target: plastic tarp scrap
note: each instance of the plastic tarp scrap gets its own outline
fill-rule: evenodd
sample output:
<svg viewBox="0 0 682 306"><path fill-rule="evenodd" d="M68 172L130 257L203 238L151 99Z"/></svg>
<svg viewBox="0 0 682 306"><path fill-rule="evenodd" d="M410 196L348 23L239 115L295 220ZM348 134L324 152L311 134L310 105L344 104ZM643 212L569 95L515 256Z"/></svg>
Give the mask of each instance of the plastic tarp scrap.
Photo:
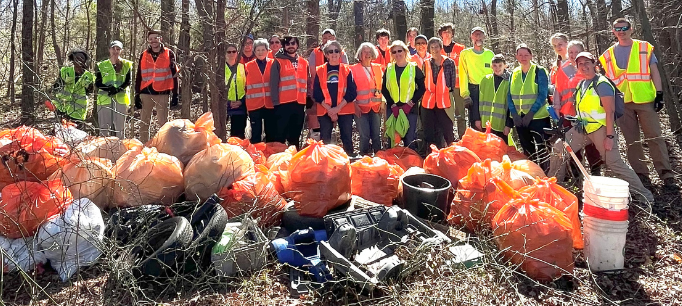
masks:
<svg viewBox="0 0 682 306"><path fill-rule="evenodd" d="M2 273L10 273L20 269L25 272L32 271L36 265L45 264L47 261L43 252L38 250L36 240L32 237L10 239L0 235L0 247L4 251L3 262L2 261L3 266Z"/></svg>

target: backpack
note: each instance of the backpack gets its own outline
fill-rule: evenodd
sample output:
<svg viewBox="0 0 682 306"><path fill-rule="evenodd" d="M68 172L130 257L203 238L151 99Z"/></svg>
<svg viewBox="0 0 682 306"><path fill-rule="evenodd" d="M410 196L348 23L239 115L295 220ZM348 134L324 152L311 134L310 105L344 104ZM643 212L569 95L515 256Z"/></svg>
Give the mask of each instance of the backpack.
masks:
<svg viewBox="0 0 682 306"><path fill-rule="evenodd" d="M606 77L605 77L607 81L611 84L614 89L614 102L615 106L614 109L614 119L618 119L624 115L625 102L624 101L624 95L618 88L613 81ZM592 84L591 85L597 93L599 95L597 83L601 74L597 74L592 80ZM583 86L585 80L581 80L579 84L577 89L580 90Z"/></svg>

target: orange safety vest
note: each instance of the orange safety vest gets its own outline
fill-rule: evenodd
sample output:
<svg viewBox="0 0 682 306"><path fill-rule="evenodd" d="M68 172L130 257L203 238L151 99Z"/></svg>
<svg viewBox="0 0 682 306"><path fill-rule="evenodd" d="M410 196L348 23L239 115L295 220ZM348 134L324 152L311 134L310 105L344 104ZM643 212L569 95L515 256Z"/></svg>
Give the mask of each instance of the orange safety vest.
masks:
<svg viewBox="0 0 682 306"><path fill-rule="evenodd" d="M426 90L421 102L422 107L429 109L437 108L444 109L449 108L451 105L449 90L446 85L442 66L445 61L444 57L441 63L441 68L438 74L436 81L434 85L433 75L431 67L431 60L425 61L424 68Z"/></svg>
<svg viewBox="0 0 682 306"><path fill-rule="evenodd" d="M382 54L379 47L377 45L376 50L377 48L378 57L372 62L378 64L382 65L382 70L385 71L387 66L391 61L392 60L390 52L390 48L385 51L385 56L382 56Z"/></svg>
<svg viewBox="0 0 682 306"><path fill-rule="evenodd" d="M319 66L325 64L326 62L324 54L320 47L318 47L312 50L315 57L315 67L311 65L310 67L311 73L313 76L316 71L316 66ZM342 60L344 58L345 54L346 53L342 50L340 54Z"/></svg>
<svg viewBox="0 0 682 306"><path fill-rule="evenodd" d="M143 53L140 67L142 80L140 85L140 89L144 89L151 85L154 90L158 92L172 90L174 86L173 81L173 73L170 68L170 50L164 47L162 52L160 53L155 62L150 52L146 49Z"/></svg>
<svg viewBox="0 0 682 306"><path fill-rule="evenodd" d="M411 56L411 61L417 63L417 67L423 70L424 70L424 63L430 59L432 57L431 54L427 53L425 58L423 59L420 57L418 53Z"/></svg>
<svg viewBox="0 0 682 306"><path fill-rule="evenodd" d="M444 47L441 51L441 54L450 58L454 60L456 69L459 69L459 56L461 52L461 51L465 49L465 46L461 44L455 43L454 45L451 53L446 53ZM456 83L455 88L459 88L459 74L456 70L455 74L456 76L455 85Z"/></svg>
<svg viewBox="0 0 682 306"><path fill-rule="evenodd" d="M555 91L560 93L561 101L553 101L562 107L560 111L562 115L576 116L575 106L575 96L576 88L580 81L585 78L580 73L576 73L573 78L569 78L564 69L568 69L568 67L572 65L570 61L566 61L561 67L555 71ZM570 103L570 105L565 105Z"/></svg>
<svg viewBox="0 0 682 306"><path fill-rule="evenodd" d="M245 98L247 110L252 111L257 110L264 107L270 109L274 108L271 98L270 85L270 71L274 60L267 58L264 73L261 73L258 64L255 59L245 64L246 82L246 91Z"/></svg>
<svg viewBox="0 0 682 306"><path fill-rule="evenodd" d="M272 50L269 50L268 53L267 57L271 59L274 59L275 58Z"/></svg>
<svg viewBox="0 0 682 306"><path fill-rule="evenodd" d="M337 106L342 101L347 89L347 78L351 71L347 64L341 63L339 66L337 99ZM327 81L328 74L327 73L327 64L316 66L316 73L325 99L323 103L325 103L331 106L332 102L331 97L329 93ZM347 104L339 111L339 115L355 114L355 109L352 101L347 101ZM317 107L317 116L323 116L327 113L325 107Z"/></svg>
<svg viewBox="0 0 682 306"><path fill-rule="evenodd" d="M308 61L299 56L298 59L298 66L296 69L289 59L276 59L280 65L279 103L282 104L293 102L297 102L304 105L306 104L306 100L308 81Z"/></svg>
<svg viewBox="0 0 682 306"><path fill-rule="evenodd" d="M372 81L368 78L365 67L364 68L360 62L351 66L350 67L357 90L357 95L355 103L357 103L362 112L363 113L367 113L371 110L379 113L382 101L381 89L382 85L382 74L381 65L373 63L371 65L371 74L373 77Z"/></svg>

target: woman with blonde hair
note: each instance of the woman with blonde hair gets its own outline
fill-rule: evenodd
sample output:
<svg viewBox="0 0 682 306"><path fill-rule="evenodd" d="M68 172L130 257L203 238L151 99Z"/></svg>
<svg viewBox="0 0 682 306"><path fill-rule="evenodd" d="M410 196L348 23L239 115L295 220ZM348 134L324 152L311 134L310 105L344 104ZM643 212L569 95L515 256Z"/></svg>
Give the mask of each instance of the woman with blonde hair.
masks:
<svg viewBox="0 0 682 306"><path fill-rule="evenodd" d="M360 45L355 55L358 63L350 67L357 90L357 95L355 105L356 124L360 134L360 155L369 155L381 150L381 140L380 129L381 121L380 116L382 101L381 91L383 74L381 65L372 62L378 57L378 52L372 43L366 42Z"/></svg>

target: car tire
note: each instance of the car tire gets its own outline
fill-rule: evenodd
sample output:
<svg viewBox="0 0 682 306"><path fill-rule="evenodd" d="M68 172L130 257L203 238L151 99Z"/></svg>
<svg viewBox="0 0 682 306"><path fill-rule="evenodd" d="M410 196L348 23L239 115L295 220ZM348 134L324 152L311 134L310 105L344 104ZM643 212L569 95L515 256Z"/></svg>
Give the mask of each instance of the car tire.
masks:
<svg viewBox="0 0 682 306"><path fill-rule="evenodd" d="M184 260L184 255L192 240L192 229L188 220L183 217L173 217L162 222L150 228L144 236L144 240L133 248L132 254L139 260L139 264L135 268L137 276L166 277L174 275Z"/></svg>

